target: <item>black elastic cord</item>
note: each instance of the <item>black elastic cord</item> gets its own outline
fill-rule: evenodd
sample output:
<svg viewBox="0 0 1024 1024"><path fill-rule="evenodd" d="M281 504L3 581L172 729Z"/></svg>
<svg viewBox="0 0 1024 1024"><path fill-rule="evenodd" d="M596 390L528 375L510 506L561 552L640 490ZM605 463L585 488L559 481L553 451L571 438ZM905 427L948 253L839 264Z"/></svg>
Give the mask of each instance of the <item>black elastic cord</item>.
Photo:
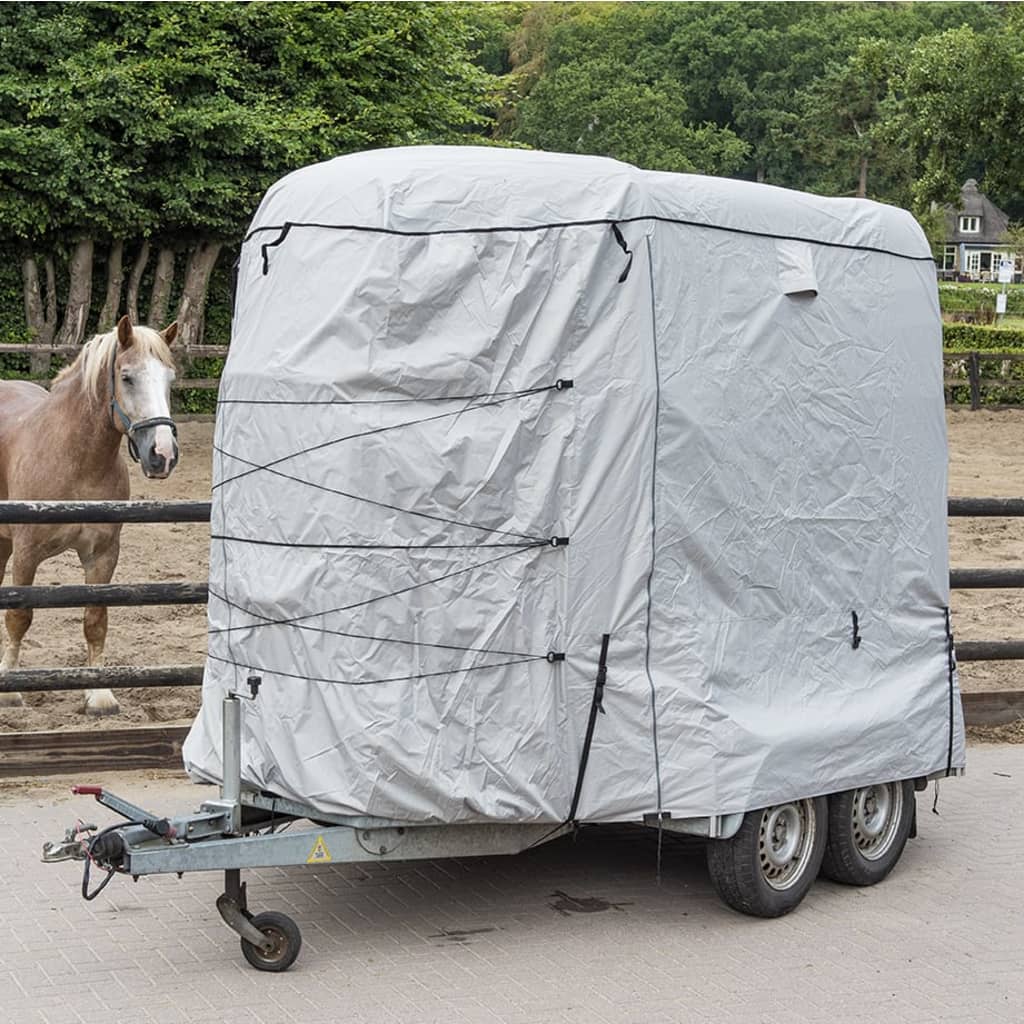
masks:
<svg viewBox="0 0 1024 1024"><path fill-rule="evenodd" d="M456 401L463 402L475 402L484 399L503 397L519 397L525 394L532 394L549 388L541 388L524 391L493 392L464 395L450 395L381 399L312 399L308 400L294 399L242 399L218 397L216 404L307 406L338 406L342 407L371 405L375 406L419 403ZM556 391L568 390L573 387L573 379L557 380L553 386Z"/></svg>
<svg viewBox="0 0 1024 1024"><path fill-rule="evenodd" d="M284 626L304 631L334 636L407 646L472 653L478 653L517 658L530 658L541 657L552 663L557 660L564 660L564 654L549 652L543 655L534 655L527 652L515 652L422 641L418 641L364 634L309 625L287 620L277 621L270 617L232 601L221 595L217 595L220 600L247 615L263 620L250 626L235 627L236 629L257 628L272 626ZM222 632L218 630L209 630L210 634Z"/></svg>
<svg viewBox="0 0 1024 1024"><path fill-rule="evenodd" d="M604 714L603 702L604 690L607 678L607 660L610 635L606 633L602 637L598 667L593 695L573 797L565 823L570 824L575 822L590 752L598 713Z"/></svg>
<svg viewBox="0 0 1024 1024"><path fill-rule="evenodd" d="M276 247L282 244L288 235L293 225L289 222L285 222L281 229L279 234L276 239L261 246L262 266L262 273L265 277L269 272L269 261L268 250L273 247Z"/></svg>
<svg viewBox="0 0 1024 1024"><path fill-rule="evenodd" d="M403 595L418 589L436 584L447 580L497 563L532 548L522 548L506 552L496 557L451 571L441 576L422 581L394 591L342 606L285 619L275 620L273 624L282 625L365 607L376 602ZM208 630L209 634L231 633L244 629L253 629L260 628L262 624L250 624ZM209 594L225 603L230 609L235 606L227 597L210 587ZM227 587L227 582L225 578L225 592Z"/></svg>
<svg viewBox="0 0 1024 1024"><path fill-rule="evenodd" d="M953 744L954 736L954 684L956 665L953 633L951 627L950 608L945 607L945 621L948 671L948 743L947 766L946 772L947 776L952 775Z"/></svg>
<svg viewBox="0 0 1024 1024"><path fill-rule="evenodd" d="M349 441L448 418L476 410L503 404L514 399L544 392L558 390L555 384L529 389L487 402L481 402L464 408L417 419L349 434L313 445L236 474L213 484L213 490L258 472L269 469L287 461Z"/></svg>
<svg viewBox="0 0 1024 1024"><path fill-rule="evenodd" d="M217 540L261 546L295 549L336 550L459 550L485 548L523 548L557 546L553 541L561 538L539 541L525 541L501 543L447 544L424 543L416 544L381 544L359 543L336 544L332 543L310 543L287 541L277 541L218 534L211 534L211 540Z"/></svg>
<svg viewBox="0 0 1024 1024"><path fill-rule="evenodd" d="M227 451L215 443L213 448L218 454L257 469L264 469L272 475L331 494L385 509L449 525L467 528L489 533L520 538L524 540L543 543L542 538L498 528L484 526L456 519L423 512L419 510L395 505L327 486L274 468L261 467L259 463L244 458Z"/></svg>
<svg viewBox="0 0 1024 1024"><path fill-rule="evenodd" d="M618 283L624 283L627 279L633 263L633 251L628 248L624 238L617 224L612 223L611 228L617 243L628 257L626 265L618 279Z"/></svg>
<svg viewBox="0 0 1024 1024"><path fill-rule="evenodd" d="M506 667L540 661L547 661L547 655L525 657L489 664L473 665L461 668L397 677L363 680L340 679L311 676L227 659L210 653L206 656L212 660L234 666L235 668L270 675L296 679L312 683L321 683L333 685L358 687L398 682L409 682Z"/></svg>
<svg viewBox="0 0 1024 1024"><path fill-rule="evenodd" d="M599 218L528 225L504 225L489 227L455 228L413 231L358 224L332 224L316 222L288 222L286 227L347 231L410 238L439 236L514 233L530 233L569 228L648 222L720 231L732 234L776 240L801 242L831 248L878 253L908 260L933 263L935 258L930 254L917 256L880 247L775 233L679 218L655 215L638 215L633 217ZM243 240L244 244L260 233L280 230L281 225L266 225L252 229Z"/></svg>

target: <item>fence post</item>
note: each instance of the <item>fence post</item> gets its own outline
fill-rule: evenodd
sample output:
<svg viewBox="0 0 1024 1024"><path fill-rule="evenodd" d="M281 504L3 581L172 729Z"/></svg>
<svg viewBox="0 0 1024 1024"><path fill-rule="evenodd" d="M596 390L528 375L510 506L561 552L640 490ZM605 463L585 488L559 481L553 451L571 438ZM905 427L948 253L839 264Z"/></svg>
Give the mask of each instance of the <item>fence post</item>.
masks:
<svg viewBox="0 0 1024 1024"><path fill-rule="evenodd" d="M971 410L977 410L981 408L980 359L979 352L973 351L968 354L968 371L971 401Z"/></svg>

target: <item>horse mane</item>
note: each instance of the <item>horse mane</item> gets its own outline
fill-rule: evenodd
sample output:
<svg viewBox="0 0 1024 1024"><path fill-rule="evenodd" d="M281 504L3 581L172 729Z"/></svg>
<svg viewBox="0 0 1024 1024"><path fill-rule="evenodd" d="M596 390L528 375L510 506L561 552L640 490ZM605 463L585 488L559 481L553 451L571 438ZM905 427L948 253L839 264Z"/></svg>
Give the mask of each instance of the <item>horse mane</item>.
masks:
<svg viewBox="0 0 1024 1024"><path fill-rule="evenodd" d="M82 350L73 362L61 370L54 379L54 384L78 376L81 387L95 399L99 399L101 385L109 374L111 358L116 358L117 332L115 328L104 334L96 335L82 345ZM137 351L157 359L166 366L173 368L174 364L169 347L158 331L142 325L133 327L133 349L138 346Z"/></svg>

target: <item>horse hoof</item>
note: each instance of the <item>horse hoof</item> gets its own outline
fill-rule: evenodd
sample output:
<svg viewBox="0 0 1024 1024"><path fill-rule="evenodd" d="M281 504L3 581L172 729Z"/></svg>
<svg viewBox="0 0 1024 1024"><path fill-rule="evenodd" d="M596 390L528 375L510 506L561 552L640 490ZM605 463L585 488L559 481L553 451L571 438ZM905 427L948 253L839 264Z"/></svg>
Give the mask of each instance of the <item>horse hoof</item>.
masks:
<svg viewBox="0 0 1024 1024"><path fill-rule="evenodd" d="M120 710L119 706L116 702L112 704L94 704L86 703L84 710L85 714L94 717L105 717L119 714Z"/></svg>

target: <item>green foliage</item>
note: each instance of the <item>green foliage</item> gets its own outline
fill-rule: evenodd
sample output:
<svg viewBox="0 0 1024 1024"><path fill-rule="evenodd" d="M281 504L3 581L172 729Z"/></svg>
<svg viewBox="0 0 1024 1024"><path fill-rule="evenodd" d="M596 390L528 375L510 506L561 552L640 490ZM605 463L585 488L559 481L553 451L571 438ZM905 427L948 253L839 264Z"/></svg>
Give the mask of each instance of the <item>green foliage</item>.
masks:
<svg viewBox="0 0 1024 1024"><path fill-rule="evenodd" d="M909 206L917 167L902 110L905 71L912 46L963 26L984 39L1002 32L1016 15L995 4L713 3L590 3L469 5L470 18L489 41L484 67L502 75L504 106L498 118L497 136L546 147L619 156L651 166L706 169L829 194L854 194L865 172L869 196ZM993 80L979 77L976 88L992 89Z"/></svg>
<svg viewBox="0 0 1024 1024"><path fill-rule="evenodd" d="M685 101L671 80L649 81L639 71L623 68L607 58L595 57L564 64L539 82L523 105L516 138L542 149L612 156L650 169L728 174L738 170L747 156L747 147L730 130L708 125L688 125Z"/></svg>
<svg viewBox="0 0 1024 1024"><path fill-rule="evenodd" d="M1024 330L1010 330L971 324L943 324L943 347L948 351L967 352L977 350L1001 351L1024 348Z"/></svg>
<svg viewBox="0 0 1024 1024"><path fill-rule="evenodd" d="M188 388L173 392L173 410L178 413L204 413L211 414L216 412L217 390ZM217 357L194 358L186 368L187 378L220 378L227 357Z"/></svg>
<svg viewBox="0 0 1024 1024"><path fill-rule="evenodd" d="M268 185L297 166L366 147L463 140L487 124L480 110L490 79L467 59L468 30L462 10L427 3L299 4L164 3L14 4L0 6L0 220L7 236L34 243L88 237L237 238Z"/></svg>
<svg viewBox="0 0 1024 1024"><path fill-rule="evenodd" d="M17 267L21 255L53 254L60 273L63 257L79 239L96 240L98 273L109 241L125 240L131 253L146 237L182 253L200 241L237 242L268 185L295 168L344 153L379 146L483 141L493 78L469 60L473 37L465 6L416 2L348 4L300 2L278 4L93 2L88 4L0 4L0 225L4 240L1 264ZM217 284L209 309L209 334L227 337L231 312L224 287ZM0 337L9 337L23 314L0 277ZM104 281L97 279L92 290L96 306L103 300Z"/></svg>
<svg viewBox="0 0 1024 1024"><path fill-rule="evenodd" d="M1017 254L1024 255L1024 222L1010 222L1007 229L1000 238L1000 241L1010 247L1012 252Z"/></svg>
<svg viewBox="0 0 1024 1024"><path fill-rule="evenodd" d="M1024 96L1017 85L1024 76L1024 11L1011 4L1004 25L993 31L983 31L966 24L919 40L911 49L899 84L903 97L900 119L902 135L923 167L914 188L918 201L956 202L963 179L983 168L985 186L991 193L1020 193L1024 179L1024 153L1019 144L1020 125L1024 122Z"/></svg>

